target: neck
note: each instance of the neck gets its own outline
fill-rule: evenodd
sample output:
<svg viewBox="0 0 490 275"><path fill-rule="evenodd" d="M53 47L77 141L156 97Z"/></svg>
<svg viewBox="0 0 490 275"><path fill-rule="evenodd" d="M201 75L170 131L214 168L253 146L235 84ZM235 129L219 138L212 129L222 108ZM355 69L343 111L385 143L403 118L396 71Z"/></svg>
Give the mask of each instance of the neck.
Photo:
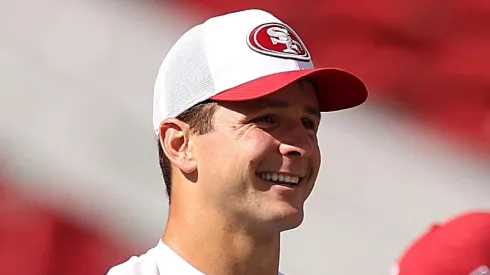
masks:
<svg viewBox="0 0 490 275"><path fill-rule="evenodd" d="M163 242L171 248L190 264L205 274L230 275L254 274L259 275L277 275L279 266L280 236L279 232L268 235L261 235L253 234L237 223L231 222L220 215L211 211L185 211L179 206L171 208L166 229L162 238Z"/></svg>

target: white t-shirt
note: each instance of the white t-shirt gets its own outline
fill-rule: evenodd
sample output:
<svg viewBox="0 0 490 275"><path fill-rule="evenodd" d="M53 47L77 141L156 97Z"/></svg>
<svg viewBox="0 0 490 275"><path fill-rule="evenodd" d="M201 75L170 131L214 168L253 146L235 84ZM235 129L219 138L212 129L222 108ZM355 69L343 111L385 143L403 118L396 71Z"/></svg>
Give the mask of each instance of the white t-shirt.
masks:
<svg viewBox="0 0 490 275"><path fill-rule="evenodd" d="M157 245L146 252L146 253L139 256L133 256L127 261L111 268L106 275L204 275L204 274L191 265L160 240ZM279 273L279 275L285 275L280 273Z"/></svg>

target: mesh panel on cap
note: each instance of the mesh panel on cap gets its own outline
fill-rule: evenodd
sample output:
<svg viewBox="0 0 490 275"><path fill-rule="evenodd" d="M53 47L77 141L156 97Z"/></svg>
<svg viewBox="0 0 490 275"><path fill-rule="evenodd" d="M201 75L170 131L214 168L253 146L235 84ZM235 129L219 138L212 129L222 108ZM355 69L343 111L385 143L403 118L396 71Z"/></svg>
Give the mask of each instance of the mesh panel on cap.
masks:
<svg viewBox="0 0 490 275"><path fill-rule="evenodd" d="M207 62L205 48L202 38L203 27L198 25L187 32L178 40L169 52L162 63L155 85L155 103L154 107L159 113L154 115L154 128L158 132L159 125L164 118L175 117L196 104L209 98L215 94L214 82Z"/></svg>

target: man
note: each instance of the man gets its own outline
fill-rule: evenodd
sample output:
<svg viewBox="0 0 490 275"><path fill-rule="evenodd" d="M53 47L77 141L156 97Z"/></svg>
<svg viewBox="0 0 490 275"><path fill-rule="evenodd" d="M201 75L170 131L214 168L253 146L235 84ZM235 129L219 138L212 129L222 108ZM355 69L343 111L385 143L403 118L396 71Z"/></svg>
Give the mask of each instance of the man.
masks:
<svg viewBox="0 0 490 275"><path fill-rule="evenodd" d="M169 51L159 70L154 90L154 129L159 138L160 162L170 202L168 222L161 241L146 253L111 269L109 275L205 274L220 275L278 275L281 232L298 227L303 219L303 205L313 188L320 166L320 154L316 135L320 121L320 112L344 109L361 105L367 98L367 89L359 79L350 73L336 69L314 69L309 52L297 34L289 27L268 12L257 10L246 10L212 18L186 32Z"/></svg>
<svg viewBox="0 0 490 275"><path fill-rule="evenodd" d="M452 219L441 225L435 225L425 234L420 238L405 252L392 272L392 275L490 275L490 212L469 212L460 215Z"/></svg>

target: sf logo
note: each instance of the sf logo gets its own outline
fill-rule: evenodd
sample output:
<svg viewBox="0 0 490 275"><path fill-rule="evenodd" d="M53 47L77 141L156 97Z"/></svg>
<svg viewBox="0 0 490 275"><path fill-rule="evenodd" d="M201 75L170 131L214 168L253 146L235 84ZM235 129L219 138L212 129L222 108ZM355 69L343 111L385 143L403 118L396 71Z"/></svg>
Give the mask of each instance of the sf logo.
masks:
<svg viewBox="0 0 490 275"><path fill-rule="evenodd" d="M286 48L282 51L285 53L295 54L299 54L304 50L299 42L292 39L287 30L283 28L277 27L272 27L267 30L267 34L269 35L271 40L274 45L281 44L283 44Z"/></svg>

